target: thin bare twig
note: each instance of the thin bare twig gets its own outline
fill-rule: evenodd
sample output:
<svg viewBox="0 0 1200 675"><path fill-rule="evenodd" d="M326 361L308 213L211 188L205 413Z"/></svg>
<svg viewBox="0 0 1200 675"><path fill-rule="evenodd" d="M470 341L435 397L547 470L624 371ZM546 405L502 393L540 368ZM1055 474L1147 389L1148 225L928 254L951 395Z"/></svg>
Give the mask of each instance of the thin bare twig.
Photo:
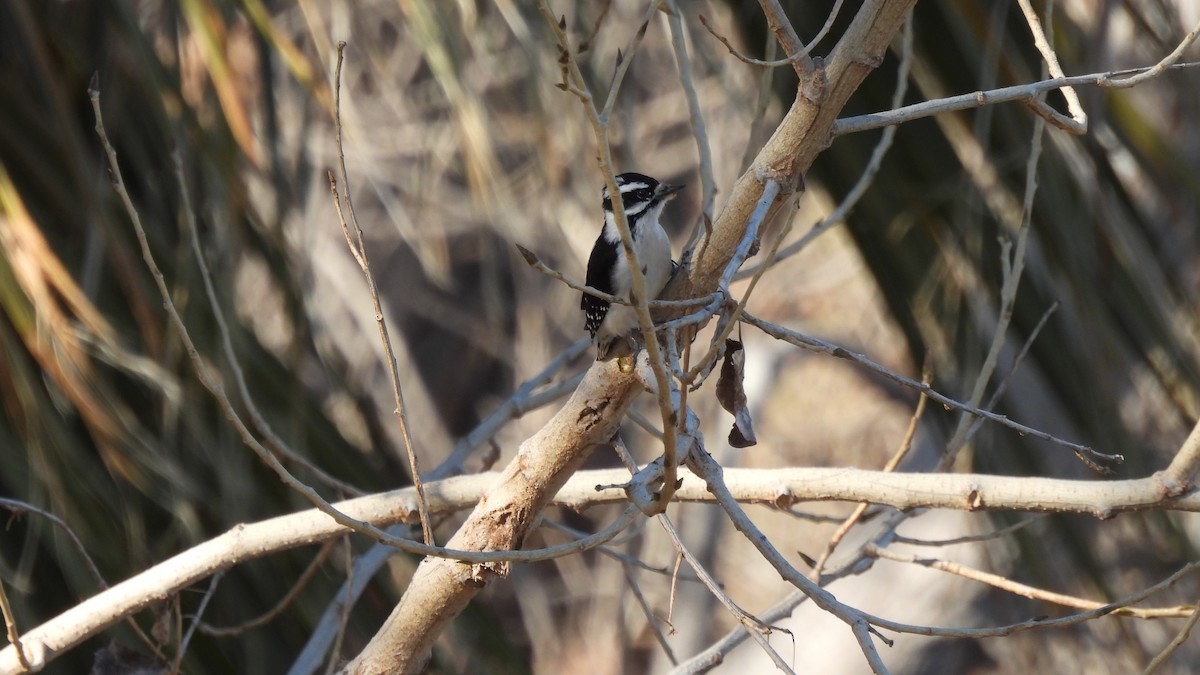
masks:
<svg viewBox="0 0 1200 675"><path fill-rule="evenodd" d="M1138 75L1114 80L1111 75L1104 85L1114 88L1124 88L1134 86L1159 76L1169 68L1173 67L1185 51L1200 35L1200 21L1196 26L1190 31L1172 52L1158 63Z"/></svg>
<svg viewBox="0 0 1200 675"><path fill-rule="evenodd" d="M635 569L623 564L623 574L627 585L638 604L659 646L672 664L677 666L678 660L666 637L658 623L665 622L670 626L670 622L657 616L642 592L635 576ZM675 628L671 627L673 634Z"/></svg>
<svg viewBox="0 0 1200 675"><path fill-rule="evenodd" d="M1050 318L1057 310L1059 304L1056 300L1043 314L1014 358L1004 376L998 383L991 396L988 400L985 407L989 409L994 408L1000 400L1012 379L1012 375L1024 360L1032 346ZM967 443L977 432L984 420L977 417L973 421L970 427L962 438L962 443ZM948 464L943 468L949 468Z"/></svg>
<svg viewBox="0 0 1200 675"><path fill-rule="evenodd" d="M203 623L199 623L198 630L203 634L214 637L228 637L240 635L258 627L266 624L278 617L294 600L313 578L332 550L337 540L329 540L323 544L321 548L285 595L274 607L259 616L237 625L224 627Z"/></svg>
<svg viewBox="0 0 1200 675"><path fill-rule="evenodd" d="M580 283L566 275L548 266L532 251L518 244L517 248L528 265L537 271L568 286L573 289L612 303L627 306L635 306L628 298L619 297ZM688 308L708 304L717 294L711 294L707 296L677 300L652 300L648 304L651 309Z"/></svg>
<svg viewBox="0 0 1200 675"><path fill-rule="evenodd" d="M967 404L977 408L981 403L1006 341L1007 332L1015 306L1017 293L1024 268L1029 231L1031 227L1033 204L1038 185L1038 168L1046 122L1045 118L1039 117L1034 120L1030 150L1026 165L1026 176L1021 221L1016 236L1015 249L1009 240L1002 242L1001 253L1002 285L1000 291L1000 306L997 314L994 333L983 363L975 379ZM977 419L965 413L959 420L945 452L938 464L939 470L946 470L952 466L959 453L968 440L968 433L974 426ZM1093 463L1076 450L1076 455L1081 457L1089 466L1102 472L1107 470ZM1046 9L1048 14L1047 26L1051 26L1049 18L1052 5ZM1050 61L1054 60L1051 52L1046 58ZM1041 28L1036 28L1034 33L1041 34ZM1024 5L1029 0L1020 0Z"/></svg>
<svg viewBox="0 0 1200 675"><path fill-rule="evenodd" d="M329 503L311 487L296 478L253 434L234 408L220 382L209 369L199 352L173 301L164 277L150 249L145 229L126 189L114 149L108 139L100 109L100 93L94 77L89 93L96 120L96 130L109 161L112 183L132 223L146 264L155 282L164 306L202 385L210 392L244 444L290 488L298 493L318 510L331 518L340 526L368 537L380 543L416 554L475 562L534 560L525 556L529 551L484 552L449 549L394 536L365 521L353 518ZM623 527L633 520L632 513L627 515L594 538L541 552L552 557L575 553L605 542L618 534Z"/></svg>
<svg viewBox="0 0 1200 675"><path fill-rule="evenodd" d="M1188 638L1200 617L1200 603L1196 603L1186 622L1168 645L1153 658L1143 671L1143 675L1152 675Z"/></svg>
<svg viewBox="0 0 1200 675"><path fill-rule="evenodd" d="M16 514L25 513L31 513L46 519L62 531L67 537L80 556L92 578L100 589L108 589L108 584L104 579L92 558L88 553L82 542L71 527L64 520L50 512L23 501L8 498L0 497L0 507L8 510Z"/></svg>
<svg viewBox="0 0 1200 675"><path fill-rule="evenodd" d="M986 541L1003 537L1013 533L1045 518L1049 514L1037 514L1023 519L1012 525L975 535L970 535L948 539L932 540L914 538L896 534L891 535L890 540L895 543L902 543L916 546L939 547Z"/></svg>
<svg viewBox="0 0 1200 675"><path fill-rule="evenodd" d="M607 122L615 107L618 93L628 70L645 35L650 20L659 7L660 0L650 0L643 14L642 22L638 29L628 42L620 60L617 64L613 79L610 84L606 100L602 110L597 112L598 118L604 122L605 129L607 129ZM544 14L560 35L560 45L566 48L565 34L557 22L553 20L547 9ZM576 77L576 85L582 88L587 88L586 81L580 77ZM605 177L609 182L610 194L619 194L609 177ZM568 58L575 58L568 50ZM538 3L544 7L546 3L542 1ZM614 203L621 200L613 199ZM573 72L578 72L577 67ZM606 141L603 146L607 147Z"/></svg>
<svg viewBox="0 0 1200 675"><path fill-rule="evenodd" d="M343 145L343 131L341 117L341 72L344 58L345 40L337 43L337 58L335 72L335 138L341 183L345 188L346 215L343 211L342 202L338 196L337 185L330 171L330 184L339 218L347 243L362 269L373 304L376 320L389 368L396 407L395 411L405 447L411 475L417 494L424 543L428 545L434 544L433 533L429 521L418 460L412 442L397 364L373 275L371 271L363 231L355 215ZM354 227L354 238L347 223L346 213Z"/></svg>
<svg viewBox="0 0 1200 675"><path fill-rule="evenodd" d="M94 561L75 532L66 522L56 515L48 511L41 509L23 501L0 497L0 508L4 508L15 513L32 513L48 520L65 534L76 550L93 579L100 590L108 589L109 585L103 577ZM161 661L165 662L167 659L156 642L150 638L136 621L130 616L125 622L144 645Z"/></svg>
<svg viewBox="0 0 1200 675"><path fill-rule="evenodd" d="M1150 66L1047 79L1036 82L962 94L914 104L876 113L871 113L839 119L833 125L831 132L832 137L895 125L943 113L976 108L1003 102L1030 101L1042 93L1069 86L1089 85L1104 88L1119 88L1124 80L1114 80L1113 78L1129 74L1145 73L1155 67ZM1200 62L1185 62L1164 67L1162 71L1192 68L1200 66Z"/></svg>
<svg viewBox="0 0 1200 675"><path fill-rule="evenodd" d="M343 549L346 555L345 565L347 570L346 594L341 603L341 610L338 625L333 644L329 653L329 659L325 675L332 675L339 664L342 645L345 636L352 604L350 600L350 590L353 586L353 579L354 569L352 548L349 539L343 539Z"/></svg>
<svg viewBox="0 0 1200 675"><path fill-rule="evenodd" d="M794 674L792 670L768 641L766 636L773 629L752 614L744 610L729 597L700 561L696 558L684 544L677 530L666 514L659 514L657 517L661 526L671 539L681 558L687 562L707 588L750 634L781 671Z"/></svg>
<svg viewBox="0 0 1200 675"><path fill-rule="evenodd" d="M785 59L774 60L769 57L764 60L756 59L745 55L732 46L729 40L715 30L701 13L698 17L701 24L707 29L710 34L724 45L734 57L747 64L764 68L772 68L794 64L808 56L812 49L817 44L827 35L840 12L844 0L836 0L823 26L809 43L800 50Z"/></svg>
<svg viewBox="0 0 1200 675"><path fill-rule="evenodd" d="M648 366L652 373L664 431L663 445L664 463L663 483L657 508L665 510L674 491L677 460L675 422L683 420L672 398L673 391L678 395L678 390L669 376L667 366L655 335L654 325L649 309L644 276L633 247L633 242L622 200L612 199L614 218L631 274L631 291L636 301L633 305L644 340ZM539 9L555 34L565 62L564 80L568 77L572 86L578 90L583 109L592 127L601 167L609 194L619 195L608 136L608 120L620 85L645 32L652 13L657 10L659 0L653 0L649 5L643 24L631 39L623 59L618 65L603 111L598 111L570 47L570 41L563 28L555 18L544 0L539 0Z"/></svg>
<svg viewBox="0 0 1200 675"><path fill-rule="evenodd" d="M815 581L819 580L825 564L830 556L848 532L860 521L870 504L864 501L859 503L854 510L839 526L829 540L810 571L809 578ZM883 472L892 472L909 452L920 420L924 412L928 398L925 394L921 394L914 412L899 447L883 468ZM927 370L922 379L922 383L927 385L931 382L932 374Z"/></svg>
<svg viewBox="0 0 1200 675"><path fill-rule="evenodd" d="M295 451L278 436L262 415L250 394L243 371L233 346L229 327L219 303L209 267L203 256L189 191L183 170L182 157L176 150L173 154L177 182L180 190L184 224L189 236L189 240L193 254L201 273L202 284L213 316L216 322L221 345L232 374L237 391L256 429L265 439L270 449L294 464L299 466L327 485L348 496L357 496L363 494L362 490L331 475Z"/></svg>
<svg viewBox="0 0 1200 675"><path fill-rule="evenodd" d="M201 599L187 631L182 637L173 666L172 672L180 672L181 665L191 640L201 623L202 617L218 586L225 573L224 571L219 571L211 577L209 585Z"/></svg>
<svg viewBox="0 0 1200 675"><path fill-rule="evenodd" d="M15 618L2 579L0 579L0 613L2 613L6 628L7 637L10 644L15 648L20 665L26 672L34 669L26 653L26 649L21 641Z"/></svg>
<svg viewBox="0 0 1200 675"><path fill-rule="evenodd" d="M778 0L759 0L759 4L767 20L768 27L776 36L789 58L789 62L800 79L804 81L815 67L812 58L808 56L811 46L806 47L800 39Z"/></svg>
<svg viewBox="0 0 1200 675"><path fill-rule="evenodd" d="M655 566L635 557L624 553L610 545L604 545L594 548L596 552L611 558L626 567L649 572L656 575L665 576L671 576L672 572L664 566ZM586 537L587 533L554 520L543 519L541 524L564 533L576 539ZM681 581L698 582L698 577L681 577Z"/></svg>
<svg viewBox="0 0 1200 675"><path fill-rule="evenodd" d="M776 180L768 179L763 186L763 190L750 219L743 237L724 271L718 285L726 293L734 275L749 255L751 250L758 242L760 228L781 190L780 184ZM747 289L741 300L735 304L721 331L713 337L708 351L687 374L686 381L690 386L700 374L709 370L724 348L725 341L736 327L738 320L757 282L756 277ZM766 256L769 260L776 251L784 233L774 240L770 253Z"/></svg>
<svg viewBox="0 0 1200 675"><path fill-rule="evenodd" d="M1046 440L1100 460L1119 463L1124 460L1123 455L1102 453L1088 446L1065 440L1043 431L1018 423L1003 415L974 407L941 394L931 387L886 368L863 355L844 348L759 319L744 311L742 321L763 330L766 334L813 352L822 353L858 364L897 383L920 393L926 393L930 398L946 407L960 410L974 416L983 418L1010 428L1020 434Z"/></svg>
<svg viewBox="0 0 1200 675"><path fill-rule="evenodd" d="M743 642L751 633L745 626L740 624L703 651L684 662L671 671L669 675L699 675L710 671L721 664L727 654ZM770 625L791 615L796 607L808 598L802 592L794 591L783 600L765 611L758 614L760 619L764 624Z"/></svg>
<svg viewBox="0 0 1200 675"><path fill-rule="evenodd" d="M1019 4L1034 38L1035 44L1044 61L1043 78L1048 74L1058 78L1066 76L1051 45L1053 40L1053 0L1048 1L1044 10L1046 18L1044 31L1040 21L1029 0L1018 0ZM1088 125L1088 118L1073 87L1067 86L1061 90L1067 102L1070 118L1066 117L1045 103L1044 97L1035 97L1026 102L1029 107L1044 120L1069 133L1079 135L1086 133Z"/></svg>
<svg viewBox="0 0 1200 675"><path fill-rule="evenodd" d="M703 14L698 14L699 21L712 36L721 42L734 57L747 64L760 67L770 68L782 65L789 65L796 60L803 58L808 54L799 52L793 56L780 60L767 59L762 60L747 56L733 46L731 42L723 35L718 33ZM771 43L778 43L772 36Z"/></svg>
<svg viewBox="0 0 1200 675"><path fill-rule="evenodd" d="M849 625L872 671L878 675L889 672L871 638L872 632L890 645L891 641L874 631L869 625L865 614L840 602L828 591L810 580L791 564L753 523L731 494L723 478L723 468L701 447L694 447L688 456L689 467L703 479L708 490L718 502L735 528L744 535L760 554L781 576L811 599L819 607Z"/></svg>
<svg viewBox="0 0 1200 675"><path fill-rule="evenodd" d="M834 226L844 221L847 215L857 204L873 182L892 144L898 127L890 126L884 129L879 140L874 147L867 163L855 184L832 212L817 223L795 242L781 249L776 253L772 265L798 253ZM911 12L905 21L900 44L900 59L897 71L897 80L891 103L893 110L900 106L907 92L913 54L914 29ZM765 266L765 261L748 269L740 271L736 278L742 278L758 274L761 267Z"/></svg>
<svg viewBox="0 0 1200 675"><path fill-rule="evenodd" d="M1158 583L1116 601L1091 610L1053 619L1035 618L1021 622L1004 626L977 628L947 628L906 624L867 614L867 618L873 625L892 631L935 637L974 638L1001 637L1034 630L1045 630L1075 625L1114 614L1119 610L1141 601L1170 587L1186 576L1200 569L1200 561L1188 564Z"/></svg>
<svg viewBox="0 0 1200 675"><path fill-rule="evenodd" d="M921 566L945 572L992 586L1016 595L1078 609L1091 610L1106 606L1102 603L1046 590L1017 582L1000 575L982 571L956 562L899 553L869 543L865 548L865 553L870 557ZM1180 618L1188 616L1192 611L1191 607L1145 608L1121 607L1110 612L1114 616L1125 616L1142 619Z"/></svg>

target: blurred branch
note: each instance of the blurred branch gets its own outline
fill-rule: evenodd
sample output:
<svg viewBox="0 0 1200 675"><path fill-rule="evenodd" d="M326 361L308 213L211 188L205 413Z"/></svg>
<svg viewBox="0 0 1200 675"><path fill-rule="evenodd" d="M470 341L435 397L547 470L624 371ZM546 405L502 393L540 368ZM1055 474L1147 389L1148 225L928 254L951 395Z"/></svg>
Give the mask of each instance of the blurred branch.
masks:
<svg viewBox="0 0 1200 675"><path fill-rule="evenodd" d="M622 568L626 583L644 616L647 624L660 648L672 664L677 666L678 660L659 623L667 623L670 628L670 619L660 619L656 614L641 589L636 577L636 569L631 565L622 561Z"/></svg>
<svg viewBox="0 0 1200 675"><path fill-rule="evenodd" d="M251 115L239 94L237 81L228 57L226 39L228 31L221 12L211 11L205 2L182 2L181 7L182 13L195 36L195 44L200 50L200 60L208 73L230 131L248 160L256 167L261 167L263 154L254 130Z"/></svg>
<svg viewBox="0 0 1200 675"><path fill-rule="evenodd" d="M350 590L353 586L355 567L353 563L353 555L352 548L348 539L343 539L343 548L346 557L345 566L348 571L345 596L340 603L341 607L333 644L326 669L326 675L332 675L341 660L340 653L345 636L351 610L353 606L350 600ZM425 518L429 517L426 510L421 515Z"/></svg>
<svg viewBox="0 0 1200 675"><path fill-rule="evenodd" d="M688 55L684 28L681 17L681 10L676 0L667 0L666 5L669 11L665 12L670 30L672 48L676 59L677 71L687 101L692 133L695 140L702 189L701 204L701 218L711 218L716 189L711 148L692 71L691 63Z"/></svg>
<svg viewBox="0 0 1200 675"><path fill-rule="evenodd" d="M201 623L204 612L215 593L219 583L226 572L222 570L212 575L208 588L204 593L198 606L192 616L192 620L186 633L181 637L172 668L170 672L174 675L181 672L181 666L191 640Z"/></svg>
<svg viewBox="0 0 1200 675"><path fill-rule="evenodd" d="M1017 297L1017 293L1025 265L1028 237L1031 225L1034 199L1038 185L1038 166L1042 151L1046 119L1038 116L1034 121L1029 153L1027 160L1021 219L1017 229L1015 248L1010 238L1004 237L1001 242L1000 263L1002 275L999 303L993 335L983 362L975 378L967 404L974 409L981 404L1005 344ZM971 414L965 414L960 417L944 454L938 461L938 470L949 470L961 450L969 439L967 433L975 427ZM1031 28L1044 42L1045 38L1031 10L1027 14ZM1106 471L1077 450L1075 454L1090 467L1102 473ZM1045 51L1045 57L1052 71L1056 69L1057 62L1051 51ZM1052 3L1047 8L1047 28L1051 27ZM1072 93L1067 100L1074 99L1077 108L1078 102L1070 88L1063 91ZM1045 95L1040 95L1034 99L1044 105ZM1028 6L1028 0L1019 0L1024 8ZM1086 127L1086 115L1082 122Z"/></svg>
<svg viewBox="0 0 1200 675"><path fill-rule="evenodd" d="M938 540L919 539L896 534L892 534L890 538L892 542L909 544L914 546L939 547L987 541L1007 536L1045 518L1047 514L1038 514L1020 520L1012 525L979 534Z"/></svg>
<svg viewBox="0 0 1200 675"><path fill-rule="evenodd" d="M498 406L466 436L456 443L451 453L438 467L427 473L425 479L430 480L443 478L462 473L462 464L471 453L493 438L500 429L511 420L554 400L574 389L584 373L578 373L556 385L535 393L534 390L545 385L565 366L587 350L591 343L590 338L584 337L579 339L554 358L542 371L523 383L511 396Z"/></svg>
<svg viewBox="0 0 1200 675"><path fill-rule="evenodd" d="M1056 312L1059 305L1056 300L1045 312L1029 333L1021 348L1013 358L1011 363L1005 374L1000 380L986 403L986 408L990 409L996 406L1012 380L1012 376L1027 356L1030 350L1051 316ZM956 433L957 445L952 441L947 443L947 453L958 453L958 447L970 441L985 421L984 417L974 417L970 424L961 435ZM941 470L949 470L951 466L949 462L940 463ZM1088 466L1095 470L1098 468L1089 463ZM1099 472L1104 473L1103 466Z"/></svg>

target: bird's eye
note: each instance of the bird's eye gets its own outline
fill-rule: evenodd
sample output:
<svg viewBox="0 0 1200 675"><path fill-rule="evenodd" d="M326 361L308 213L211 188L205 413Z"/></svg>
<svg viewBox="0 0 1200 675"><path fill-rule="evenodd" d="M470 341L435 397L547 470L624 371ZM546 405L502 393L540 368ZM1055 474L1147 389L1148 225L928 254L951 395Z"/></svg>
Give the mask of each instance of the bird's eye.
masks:
<svg viewBox="0 0 1200 675"><path fill-rule="evenodd" d="M651 191L648 189L643 189L638 191L638 198L641 200L649 200L652 195Z"/></svg>

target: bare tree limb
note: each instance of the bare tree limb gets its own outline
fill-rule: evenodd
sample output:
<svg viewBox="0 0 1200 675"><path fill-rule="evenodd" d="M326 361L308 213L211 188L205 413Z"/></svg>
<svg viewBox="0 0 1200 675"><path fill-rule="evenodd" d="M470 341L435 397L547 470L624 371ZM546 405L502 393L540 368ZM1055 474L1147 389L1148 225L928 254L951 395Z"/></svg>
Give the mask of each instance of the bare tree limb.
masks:
<svg viewBox="0 0 1200 675"><path fill-rule="evenodd" d="M891 473L843 468L732 469L723 470L724 482L736 502L770 505L784 510L797 503L812 501L870 502L900 509L927 507L967 511L1017 511L1082 514L1104 519L1125 512L1154 509L1200 512L1200 490L1172 496L1160 476L1114 481L1089 481L962 474ZM241 526L177 555L81 603L22 635L25 646L56 656L121 619L222 570L251 559L336 538L352 531L312 509ZM519 461L506 470L427 482L426 495L431 515L472 508L499 519L506 513L489 507L498 491L528 488L528 480L510 475ZM546 502L576 510L599 504L629 502L622 487L596 488L600 485L618 485L629 479L626 468L577 472ZM336 508L350 517L380 526L398 522L419 523L414 488L408 488L336 503ZM574 553L586 547L570 544L534 551L492 550L491 554L439 549L444 555L476 564L451 563L465 573L474 569L485 575L503 561L533 561ZM699 476L681 469L677 501L714 502L714 498ZM523 445L524 452L565 433L561 419ZM0 649L0 673L20 672L14 647ZM620 517L605 531L615 536L627 516ZM527 468L538 472L542 463L526 456ZM608 540L594 534L587 545L598 546ZM566 408L577 412L578 401ZM449 545L462 546L454 538ZM630 506L627 515L638 511Z"/></svg>

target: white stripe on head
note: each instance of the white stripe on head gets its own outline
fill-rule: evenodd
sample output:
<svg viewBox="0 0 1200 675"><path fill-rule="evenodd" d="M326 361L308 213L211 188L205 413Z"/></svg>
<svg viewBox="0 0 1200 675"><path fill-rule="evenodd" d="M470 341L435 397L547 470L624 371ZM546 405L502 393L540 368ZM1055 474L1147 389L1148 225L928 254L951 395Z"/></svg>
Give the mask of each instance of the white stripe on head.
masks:
<svg viewBox="0 0 1200 675"><path fill-rule="evenodd" d="M649 206L650 202L641 201L625 207L625 211L627 218L635 216L642 212Z"/></svg>
<svg viewBox="0 0 1200 675"><path fill-rule="evenodd" d="M624 178L618 177L616 178L619 194L623 195L633 191L650 188L647 183L640 181L626 183ZM604 200L609 200L610 194L607 184L602 189L602 196Z"/></svg>

